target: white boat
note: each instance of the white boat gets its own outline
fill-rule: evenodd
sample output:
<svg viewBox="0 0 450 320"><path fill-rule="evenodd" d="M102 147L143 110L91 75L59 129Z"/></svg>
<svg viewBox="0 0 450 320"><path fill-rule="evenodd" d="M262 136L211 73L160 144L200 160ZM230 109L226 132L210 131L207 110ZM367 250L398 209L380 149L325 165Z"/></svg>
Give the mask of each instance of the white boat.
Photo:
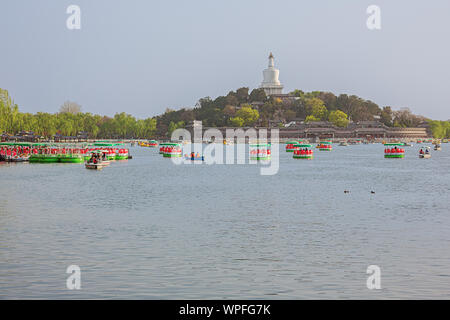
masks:
<svg viewBox="0 0 450 320"><path fill-rule="evenodd" d="M422 153L419 152L419 158L426 159L431 158L430 147L426 147L425 150L426 148L425 152L422 147L421 149Z"/></svg>
<svg viewBox="0 0 450 320"><path fill-rule="evenodd" d="M110 164L100 163L86 163L85 165L86 169L99 170L100 170L109 165Z"/></svg>

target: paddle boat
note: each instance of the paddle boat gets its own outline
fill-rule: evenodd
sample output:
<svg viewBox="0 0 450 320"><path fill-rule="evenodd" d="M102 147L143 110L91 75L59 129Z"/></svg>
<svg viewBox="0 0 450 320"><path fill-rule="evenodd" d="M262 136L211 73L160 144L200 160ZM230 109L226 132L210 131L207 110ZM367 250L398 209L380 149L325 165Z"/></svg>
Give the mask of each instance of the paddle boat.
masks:
<svg viewBox="0 0 450 320"><path fill-rule="evenodd" d="M287 141L286 144L286 148L285 146L286 152L293 152L294 150L294 145L298 144L300 142L296 141Z"/></svg>
<svg viewBox="0 0 450 320"><path fill-rule="evenodd" d="M295 149L293 153L293 158L296 159L313 159L313 153L312 145L308 144L297 144L296 146L295 144Z"/></svg>
<svg viewBox="0 0 450 320"><path fill-rule="evenodd" d="M184 158L185 160L194 161L204 161L204 156L201 156L201 155L197 153L196 155L192 152L190 155L186 154L185 153Z"/></svg>
<svg viewBox="0 0 450 320"><path fill-rule="evenodd" d="M404 145L401 143L385 143L384 146L388 148L385 148L384 155L385 158L404 158L405 154L405 150L399 147Z"/></svg>
<svg viewBox="0 0 450 320"><path fill-rule="evenodd" d="M250 160L258 161L259 160L270 160L271 158L271 153L270 144L266 143L255 143L249 145Z"/></svg>
<svg viewBox="0 0 450 320"><path fill-rule="evenodd" d="M148 143L148 147L150 147L154 148L158 146L158 142L155 140L150 140Z"/></svg>
<svg viewBox="0 0 450 320"><path fill-rule="evenodd" d="M319 142L318 146L316 147L321 151L332 151L332 142L327 140L328 141L323 141Z"/></svg>
<svg viewBox="0 0 450 320"><path fill-rule="evenodd" d="M87 169L98 170L102 170L102 169L110 164L110 160L104 160L107 159L107 153L100 151L96 150L98 151L93 151L90 158L85 164L85 168Z"/></svg>
<svg viewBox="0 0 450 320"><path fill-rule="evenodd" d="M163 157L167 158L182 157L182 151L181 144L179 143L166 143L164 148L163 151Z"/></svg>
<svg viewBox="0 0 450 320"><path fill-rule="evenodd" d="M128 160L129 158L129 153L128 149L126 149L122 148L124 149L119 149L117 154L115 156L115 160Z"/></svg>
<svg viewBox="0 0 450 320"><path fill-rule="evenodd" d="M425 146L425 150L423 150L424 148L421 148L419 152L419 158L423 158L428 159L426 158L431 158L430 147L426 147Z"/></svg>
<svg viewBox="0 0 450 320"><path fill-rule="evenodd" d="M440 144L436 144L434 147L434 150L437 151L441 151L442 149Z"/></svg>
<svg viewBox="0 0 450 320"><path fill-rule="evenodd" d="M104 167L108 166L108 164L102 163L86 163L85 166L86 169L98 170L102 170Z"/></svg>
<svg viewBox="0 0 450 320"><path fill-rule="evenodd" d="M340 146L348 146L349 144L345 141L341 141L339 145Z"/></svg>

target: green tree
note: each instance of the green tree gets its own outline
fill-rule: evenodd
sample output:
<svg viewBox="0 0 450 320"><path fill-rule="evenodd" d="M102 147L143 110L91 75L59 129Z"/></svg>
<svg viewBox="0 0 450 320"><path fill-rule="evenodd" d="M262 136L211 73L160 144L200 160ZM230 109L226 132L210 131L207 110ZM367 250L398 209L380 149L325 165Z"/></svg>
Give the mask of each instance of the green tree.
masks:
<svg viewBox="0 0 450 320"><path fill-rule="evenodd" d="M312 115L310 115L306 117L305 122L307 123L312 122L316 122L321 120Z"/></svg>
<svg viewBox="0 0 450 320"><path fill-rule="evenodd" d="M380 114L380 121L385 125L391 127L393 124L393 113L391 107L387 106L385 108L384 106Z"/></svg>
<svg viewBox="0 0 450 320"><path fill-rule="evenodd" d="M346 114L343 112L339 110L334 111L330 112L329 117L329 121L338 127L347 127L349 121Z"/></svg>
<svg viewBox="0 0 450 320"><path fill-rule="evenodd" d="M307 115L311 115L315 117L314 118L322 120L326 120L327 118L328 113L327 109L324 104L324 103L321 99L317 98L310 98L306 100L305 104Z"/></svg>
<svg viewBox="0 0 450 320"><path fill-rule="evenodd" d="M264 90L265 89L259 88L257 89L253 89L250 94L249 99L250 102L264 102L267 100L267 96Z"/></svg>
<svg viewBox="0 0 450 320"><path fill-rule="evenodd" d="M236 127L241 127L243 126L245 122L243 118L239 117L233 117L235 118L231 118L230 121L231 126Z"/></svg>
<svg viewBox="0 0 450 320"><path fill-rule="evenodd" d="M181 121L177 123L171 122L170 123L168 129L168 136L170 137L173 132L174 131L179 128L183 128L185 124L183 121Z"/></svg>
<svg viewBox="0 0 450 320"><path fill-rule="evenodd" d="M250 126L254 125L259 118L259 112L251 107L251 105L243 105L240 110L239 109L236 113L236 117L240 118L244 120L244 125L246 126Z"/></svg>
<svg viewBox="0 0 450 320"><path fill-rule="evenodd" d="M239 103L244 103L248 102L249 97L248 92L249 92L249 88L247 87L243 87L236 90L236 98L238 99Z"/></svg>

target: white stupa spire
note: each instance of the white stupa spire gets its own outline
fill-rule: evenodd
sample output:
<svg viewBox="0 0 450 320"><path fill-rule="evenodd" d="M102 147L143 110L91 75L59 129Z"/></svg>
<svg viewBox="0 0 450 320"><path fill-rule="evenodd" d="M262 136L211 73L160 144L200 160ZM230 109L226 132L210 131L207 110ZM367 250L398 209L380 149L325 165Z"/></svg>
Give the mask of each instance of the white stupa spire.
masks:
<svg viewBox="0 0 450 320"><path fill-rule="evenodd" d="M268 67L270 68L274 68L274 57L272 53L272 51L269 56L269 62Z"/></svg>
<svg viewBox="0 0 450 320"><path fill-rule="evenodd" d="M282 91L283 87L280 82L278 78L279 78L279 70L275 68L274 63L274 57L272 53L270 53L269 58L268 68L263 71L263 81L260 87L263 88L267 95L282 94Z"/></svg>

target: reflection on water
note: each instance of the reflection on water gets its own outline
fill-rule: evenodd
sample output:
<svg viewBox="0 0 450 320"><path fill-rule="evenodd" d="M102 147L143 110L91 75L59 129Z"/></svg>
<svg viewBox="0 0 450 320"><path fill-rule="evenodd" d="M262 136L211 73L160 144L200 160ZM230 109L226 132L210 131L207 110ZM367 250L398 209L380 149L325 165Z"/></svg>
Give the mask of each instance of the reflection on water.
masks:
<svg viewBox="0 0 450 320"><path fill-rule="evenodd" d="M450 298L450 219L448 211L450 184L450 152L446 145L429 160L417 158L418 147L407 148L407 157L402 160L383 159L383 145L335 146L332 152L317 152L313 161L295 160L281 148L279 174L272 176L261 176L257 165L176 165L160 156L157 149L132 148L133 160L115 163L100 172L85 170L82 164L0 164L0 298L181 298L200 299L223 298L401 298ZM80 265L82 274L82 288L79 292L66 290L66 268L73 264ZM382 291L371 291L366 288L366 267L373 264L380 266L382 275Z"/></svg>

